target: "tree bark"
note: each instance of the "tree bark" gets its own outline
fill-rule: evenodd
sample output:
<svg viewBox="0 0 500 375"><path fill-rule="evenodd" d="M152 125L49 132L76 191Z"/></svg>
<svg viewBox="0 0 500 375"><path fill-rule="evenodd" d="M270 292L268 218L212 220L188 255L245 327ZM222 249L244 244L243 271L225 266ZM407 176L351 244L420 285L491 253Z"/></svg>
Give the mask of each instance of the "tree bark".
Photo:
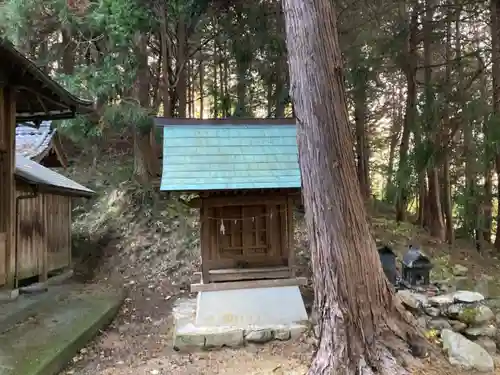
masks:
<svg viewBox="0 0 500 375"><path fill-rule="evenodd" d="M200 56L198 68L199 80L199 96L200 94L199 115L200 119L204 119L204 109L205 111L204 104L204 85L205 87L204 80L204 65L203 56Z"/></svg>
<svg viewBox="0 0 500 375"><path fill-rule="evenodd" d="M392 114L391 119L392 123L390 137L390 147L388 165L387 176L385 188L385 201L392 204L394 203L395 193L394 178L393 178L395 162L394 161L396 153L396 147L401 131L403 121L402 117L401 102L402 104L401 91L397 84L394 87L392 105Z"/></svg>
<svg viewBox="0 0 500 375"><path fill-rule="evenodd" d="M286 24L287 43L292 93L297 117L299 156L307 225L311 246L315 296L315 308L319 315L319 345L309 371L309 375L368 375L372 374L399 375L410 374L396 358L406 351L408 338L420 338L412 323L408 322L383 273L374 241L370 233L352 154L353 141L349 126L344 90L341 53L339 47L335 8L331 0L283 0Z"/></svg>
<svg viewBox="0 0 500 375"><path fill-rule="evenodd" d="M492 67L493 89L493 114L497 119L500 118L500 0L491 0L491 20L492 28L491 32L492 36ZM495 152L495 165L498 182L497 193L497 201L500 202L500 151L497 145ZM500 210L498 210L497 217L496 235L495 242L495 248L500 251Z"/></svg>
<svg viewBox="0 0 500 375"><path fill-rule="evenodd" d="M425 98L424 113L427 141L434 154L436 154L435 150L439 147L440 131L437 125L437 118L435 108L435 91L432 78L433 74L432 66L433 60L432 56L433 38L433 17L435 9L435 5L433 0L427 0L423 26L424 36L424 64ZM439 174L440 160L433 156L430 164L427 169L428 189L426 199L426 209L424 217L424 221L427 225L432 236L444 242L446 235L445 226L442 213L440 188L439 181Z"/></svg>
<svg viewBox="0 0 500 375"><path fill-rule="evenodd" d="M185 118L187 110L187 78L186 69L188 56L186 28L186 24L183 14L179 19L177 27L177 38L176 69L176 79L177 81L175 90L177 99L177 109L176 113L178 118Z"/></svg>
<svg viewBox="0 0 500 375"><path fill-rule="evenodd" d="M165 5L161 7L160 38L160 47L162 70L162 95L163 117L171 117L172 115L171 97L170 92L171 87L170 80L170 60L171 56L170 49L170 41L168 35L168 23L166 11L166 7Z"/></svg>
<svg viewBox="0 0 500 375"><path fill-rule="evenodd" d="M414 127L417 116L417 85L416 80L418 56L417 51L418 44L417 40L418 26L418 3L416 2L410 18L410 32L408 44L408 50L405 55L405 64L402 68L406 78L407 84L407 88L406 103L403 129L399 151L399 162L396 177L398 188L396 200L396 222L406 221L406 212L409 195L408 176L410 176L411 171L408 158L409 148L409 140L412 127Z"/></svg>
<svg viewBox="0 0 500 375"><path fill-rule="evenodd" d="M371 197L371 187L369 173L369 160L370 148L367 133L367 121L368 101L367 97L368 81L368 71L369 70L362 66L356 70L356 77L354 85L354 110L356 129L356 143L357 165L358 180L359 180L362 195L365 200L369 200Z"/></svg>

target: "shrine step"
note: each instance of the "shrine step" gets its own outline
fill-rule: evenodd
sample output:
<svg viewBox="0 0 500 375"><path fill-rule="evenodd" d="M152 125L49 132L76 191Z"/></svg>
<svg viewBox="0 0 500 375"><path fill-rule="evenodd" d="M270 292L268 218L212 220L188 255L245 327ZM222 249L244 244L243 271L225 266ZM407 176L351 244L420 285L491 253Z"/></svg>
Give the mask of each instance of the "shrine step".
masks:
<svg viewBox="0 0 500 375"><path fill-rule="evenodd" d="M209 273L210 282L233 281L246 280L290 278L293 274L292 268L283 266L281 267L271 267L249 268L237 268L215 269L210 270ZM197 271L194 275L201 277L202 273Z"/></svg>

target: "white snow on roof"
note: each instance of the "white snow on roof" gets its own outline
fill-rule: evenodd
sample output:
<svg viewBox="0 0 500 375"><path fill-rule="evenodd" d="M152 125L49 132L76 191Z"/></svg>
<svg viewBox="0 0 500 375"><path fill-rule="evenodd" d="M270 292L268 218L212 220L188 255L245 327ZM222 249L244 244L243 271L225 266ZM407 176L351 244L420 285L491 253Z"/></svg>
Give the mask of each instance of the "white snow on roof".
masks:
<svg viewBox="0 0 500 375"><path fill-rule="evenodd" d="M15 174L33 183L51 186L63 189L83 193L84 195L93 193L95 192L62 175L31 160L23 155L17 154L16 157L16 167Z"/></svg>

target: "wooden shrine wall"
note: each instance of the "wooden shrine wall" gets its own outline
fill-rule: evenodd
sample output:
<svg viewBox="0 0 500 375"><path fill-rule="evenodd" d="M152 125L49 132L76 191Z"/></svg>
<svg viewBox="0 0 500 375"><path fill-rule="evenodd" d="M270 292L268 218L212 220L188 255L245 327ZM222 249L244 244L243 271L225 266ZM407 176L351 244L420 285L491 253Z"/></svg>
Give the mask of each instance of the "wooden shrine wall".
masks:
<svg viewBox="0 0 500 375"><path fill-rule="evenodd" d="M231 197L203 198L201 206L201 240L203 272L219 269L273 267L291 267L289 247L293 240L292 205L286 196L282 196L264 199L257 198L244 200L236 196Z"/></svg>
<svg viewBox="0 0 500 375"><path fill-rule="evenodd" d="M71 262L71 197L46 193L40 193L30 197L33 192L29 185L17 182L17 197L28 196L28 198L19 200L17 227L17 274L18 280L38 276L43 280L47 278L47 273L70 266Z"/></svg>

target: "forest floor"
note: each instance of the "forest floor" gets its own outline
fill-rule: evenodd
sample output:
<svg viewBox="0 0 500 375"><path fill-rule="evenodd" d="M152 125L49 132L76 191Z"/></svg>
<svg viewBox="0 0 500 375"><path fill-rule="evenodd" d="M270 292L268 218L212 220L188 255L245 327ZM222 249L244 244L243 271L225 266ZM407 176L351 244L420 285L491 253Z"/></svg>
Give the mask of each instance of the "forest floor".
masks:
<svg viewBox="0 0 500 375"><path fill-rule="evenodd" d="M176 199L164 200L152 191L145 191L134 183L126 181L130 171L126 162L120 163L120 157L112 156L110 163L114 173L108 173L104 166L84 168L80 164L77 171L69 171L76 180L93 188L100 194L93 202L83 202L75 211L76 254L79 262L76 268L77 275L87 282L123 286L128 290L128 296L117 317L110 327L73 358L73 362L61 375L189 375L193 374L208 375L222 374L231 375L304 375L314 351L313 339L307 337L295 342L274 343L237 349L227 349L186 354L174 351L172 345L172 306L178 298L187 296L193 273L198 270L199 262L196 214ZM436 264L433 277L437 279L445 279L454 264L462 264L469 268L472 283L488 274L493 278L500 274L497 258L486 251L480 254L469 244L459 243L452 248L436 242L423 231L410 224L397 225L390 214L371 206L373 235L379 243L389 244L400 254L410 243L420 245ZM462 375L456 369L452 368L441 358L432 358L411 373L422 375ZM297 245L297 258L303 267L302 274L309 276L307 242L302 221L299 217L296 235ZM307 289L303 292L306 304L311 303L312 293ZM463 375L472 373L466 370Z"/></svg>

